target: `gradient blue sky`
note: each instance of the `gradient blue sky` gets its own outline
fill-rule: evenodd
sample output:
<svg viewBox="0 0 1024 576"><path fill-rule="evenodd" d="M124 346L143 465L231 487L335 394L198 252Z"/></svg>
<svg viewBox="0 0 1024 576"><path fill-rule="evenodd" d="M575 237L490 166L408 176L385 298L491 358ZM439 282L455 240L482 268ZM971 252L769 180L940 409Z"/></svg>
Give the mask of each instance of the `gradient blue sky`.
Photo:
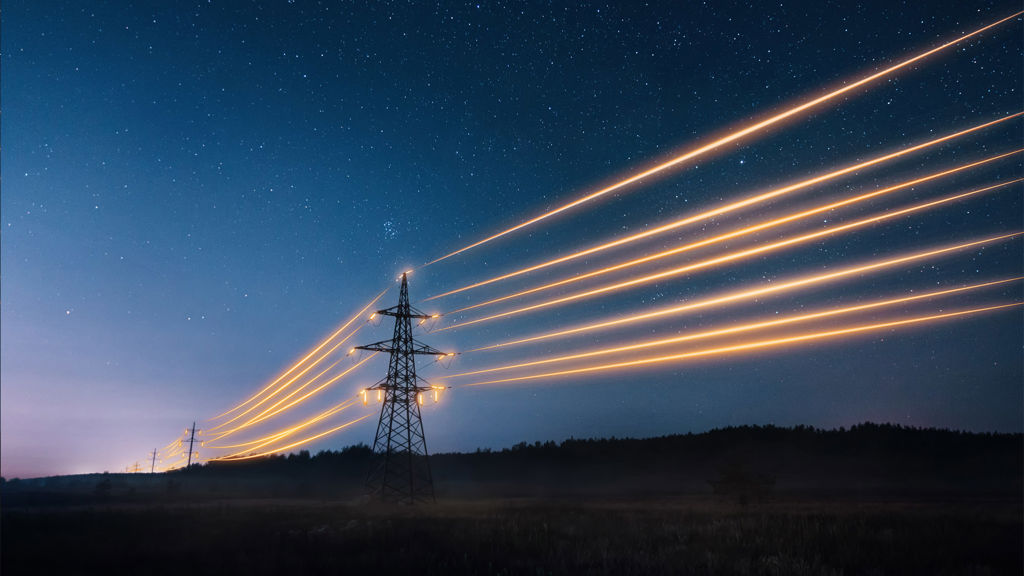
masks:
<svg viewBox="0 0 1024 576"><path fill-rule="evenodd" d="M0 467L5 478L121 469L175 438L187 424L212 417L255 391L408 268L432 259L794 101L1014 12L1019 2L782 2L754 11L745 3L684 4L324 3L290 2L117 3L6 2L2 22L2 298L0 306ZM424 411L429 446L434 453L565 437L662 435L737 424L842 426L868 420L975 430L1022 430L1022 315L1014 311L772 352L544 382L452 390ZM1021 110L1022 30L1019 19L875 85L646 183L416 273L410 280L414 300L760 191ZM724 268L477 328L421 336L434 347L454 350L648 308L740 286L1022 228L1021 186L1017 185L964 203ZM451 370L517 360L881 296L1022 274L1020 239L812 291L631 329L457 360ZM581 263L420 307L432 313L685 240L1011 149L1022 142L1021 120L1015 121L780 202ZM1020 176L1020 156L835 217L840 221ZM384 361L377 361L309 403L309 410L330 406L383 376ZM1020 283L903 312L1021 300ZM371 441L374 418L310 446L315 450ZM356 340L375 342L391 335L386 325L365 328ZM826 225L822 220L756 238L760 242ZM440 379L447 370L425 364L423 375Z"/></svg>

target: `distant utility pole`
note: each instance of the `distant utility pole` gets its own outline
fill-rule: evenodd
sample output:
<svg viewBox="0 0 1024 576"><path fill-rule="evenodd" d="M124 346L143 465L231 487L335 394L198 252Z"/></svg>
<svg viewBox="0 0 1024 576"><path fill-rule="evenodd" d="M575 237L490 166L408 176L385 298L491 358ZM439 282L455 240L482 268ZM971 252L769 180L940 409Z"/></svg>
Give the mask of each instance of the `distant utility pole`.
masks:
<svg viewBox="0 0 1024 576"><path fill-rule="evenodd" d="M150 474L154 473L155 468L155 464L157 452L158 451L155 447L151 454L151 469Z"/></svg>
<svg viewBox="0 0 1024 576"><path fill-rule="evenodd" d="M190 433L189 446L189 450L187 462L186 469L190 467L193 454L193 448L195 439L196 429L196 424L194 420Z"/></svg>
<svg viewBox="0 0 1024 576"><path fill-rule="evenodd" d="M392 340L356 347L357 349L390 353L390 361L386 377L368 389L383 391L384 398L372 452L379 455L367 478L367 488L371 497L393 503L412 504L418 501L435 501L434 492L420 409L424 393L433 389L428 385L421 386L415 368L415 354L445 357L443 352L417 342L413 339L411 319L431 319L430 315L423 314L409 305L407 274L402 274L399 305L383 310L378 310L377 314L395 317L395 326Z"/></svg>

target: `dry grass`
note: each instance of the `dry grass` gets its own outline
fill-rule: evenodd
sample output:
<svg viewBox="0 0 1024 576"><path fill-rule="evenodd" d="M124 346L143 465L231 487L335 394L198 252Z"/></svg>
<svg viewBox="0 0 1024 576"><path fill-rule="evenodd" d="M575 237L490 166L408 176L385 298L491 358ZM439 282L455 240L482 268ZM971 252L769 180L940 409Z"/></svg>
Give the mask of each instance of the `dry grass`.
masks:
<svg viewBox="0 0 1024 576"><path fill-rule="evenodd" d="M668 501L465 501L410 508L389 508L338 502L259 500L205 503L193 506L144 505L8 510L2 514L2 574L100 574L138 572L156 574L357 574L375 573L484 574L1021 574L1022 568L1020 502L928 503L774 502L742 509L730 503L695 497Z"/></svg>

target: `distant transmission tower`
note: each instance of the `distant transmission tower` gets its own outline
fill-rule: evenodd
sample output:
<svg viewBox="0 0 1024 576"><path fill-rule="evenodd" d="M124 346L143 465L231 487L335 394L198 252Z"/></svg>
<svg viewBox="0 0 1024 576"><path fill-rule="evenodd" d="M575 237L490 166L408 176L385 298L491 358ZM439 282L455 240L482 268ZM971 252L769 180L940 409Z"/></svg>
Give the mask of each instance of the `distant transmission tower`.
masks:
<svg viewBox="0 0 1024 576"><path fill-rule="evenodd" d="M430 315L423 314L411 307L409 302L407 276L402 274L399 304L376 313L396 317L393 339L355 348L363 350L390 353L387 377L368 389L384 392L383 403L373 447L377 459L367 479L367 487L371 497L388 502L407 504L435 501L432 479L420 410L424 394L433 388L422 384L415 371L415 354L444 357L445 353L415 341L412 335L412 319L431 319Z"/></svg>
<svg viewBox="0 0 1024 576"><path fill-rule="evenodd" d="M195 454L194 449L194 445L196 433L196 424L194 421L190 431L186 428L186 433L190 432L189 445L188 459L187 460L186 469L191 466L192 459Z"/></svg>

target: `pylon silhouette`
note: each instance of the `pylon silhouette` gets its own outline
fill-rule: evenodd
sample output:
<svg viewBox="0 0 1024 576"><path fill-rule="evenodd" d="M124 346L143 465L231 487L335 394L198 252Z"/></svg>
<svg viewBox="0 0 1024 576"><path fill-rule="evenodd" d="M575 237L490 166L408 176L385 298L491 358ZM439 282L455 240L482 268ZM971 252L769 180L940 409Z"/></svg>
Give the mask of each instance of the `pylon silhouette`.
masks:
<svg viewBox="0 0 1024 576"><path fill-rule="evenodd" d="M396 318L392 340L356 347L357 349L390 353L390 358L387 376L367 390L382 390L384 397L373 448L376 459L367 478L367 488L371 498L387 502L410 504L435 501L434 491L420 408L424 393L432 388L416 375L415 355L446 356L443 352L415 341L412 335L412 319L430 319L430 315L423 314L411 307L409 302L407 274L401 276L401 288L398 305L376 313Z"/></svg>

